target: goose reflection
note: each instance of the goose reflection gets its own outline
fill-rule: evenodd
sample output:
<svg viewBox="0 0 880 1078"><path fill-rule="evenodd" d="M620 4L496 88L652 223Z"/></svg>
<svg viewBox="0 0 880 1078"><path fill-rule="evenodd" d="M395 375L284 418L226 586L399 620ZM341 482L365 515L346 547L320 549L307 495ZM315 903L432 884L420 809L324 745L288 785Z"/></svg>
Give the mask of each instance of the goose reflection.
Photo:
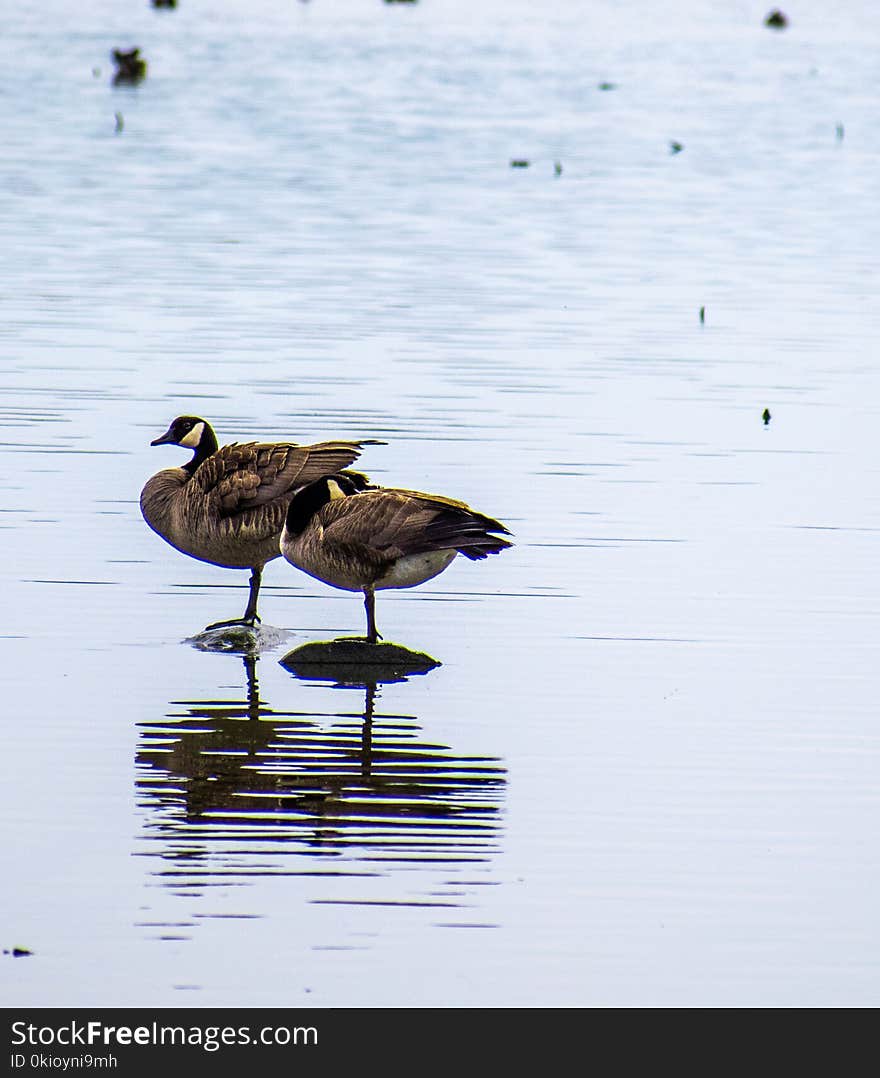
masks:
<svg viewBox="0 0 880 1078"><path fill-rule="evenodd" d="M157 844L162 866L156 871L163 883L190 894L212 884L260 875L375 875L394 865L466 865L488 861L498 848L500 803L507 775L497 758L457 756L449 747L427 740L414 716L379 712L381 682L322 690L363 701L357 712L276 711L260 698L256 655L242 655L246 677L245 698L175 701L163 722L141 724L136 779L142 807L147 808L146 838ZM288 855L305 854L324 860L310 864Z"/></svg>

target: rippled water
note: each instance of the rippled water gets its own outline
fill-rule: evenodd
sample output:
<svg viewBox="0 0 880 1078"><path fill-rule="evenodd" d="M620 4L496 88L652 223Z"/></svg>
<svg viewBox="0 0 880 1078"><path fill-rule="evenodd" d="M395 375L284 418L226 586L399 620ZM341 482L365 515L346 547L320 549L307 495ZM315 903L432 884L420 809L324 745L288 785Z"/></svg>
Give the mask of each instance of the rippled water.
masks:
<svg viewBox="0 0 880 1078"><path fill-rule="evenodd" d="M876 1004L880 995L878 812L877 536L876 197L876 19L870 6L800 3L784 33L763 28L764 7L580 3L356 3L182 2L176 12L99 0L88 7L55 1L0 16L1 107L0 526L5 714L2 947L34 952L2 963L4 1002L56 1005ZM383 438L360 461L375 480L456 495L511 525L517 546L479 565L462 560L418 590L379 596L379 629L443 663L423 676L360 687L295 677L278 661L299 642L362 631L363 605L274 561L264 574L264 644L254 656L201 651L190 639L207 623L243 610L247 577L182 558L143 525L136 502L145 479L183 454L148 444L181 411L205 415L224 439ZM150 71L139 87L112 87L111 49L140 45Z"/></svg>
<svg viewBox="0 0 880 1078"><path fill-rule="evenodd" d="M504 770L496 759L459 759L445 746L424 741L415 716L376 713L377 685L363 685L362 710L326 714L275 710L260 701L255 656L244 657L248 682L247 699L180 702L184 709L161 724L144 724L137 760L145 770L137 785L149 798L151 838L160 844L157 876L174 888L201 888L218 875L235 879L268 874L381 878L381 871L362 866L439 864L456 875L463 865L480 870L497 850L499 799L504 790ZM467 891L439 891L447 900L420 898L387 900L386 904L455 907L463 903L449 900ZM327 864L321 869L289 866L291 854L313 854ZM366 897L351 902L384 902ZM349 902L338 898L317 901Z"/></svg>

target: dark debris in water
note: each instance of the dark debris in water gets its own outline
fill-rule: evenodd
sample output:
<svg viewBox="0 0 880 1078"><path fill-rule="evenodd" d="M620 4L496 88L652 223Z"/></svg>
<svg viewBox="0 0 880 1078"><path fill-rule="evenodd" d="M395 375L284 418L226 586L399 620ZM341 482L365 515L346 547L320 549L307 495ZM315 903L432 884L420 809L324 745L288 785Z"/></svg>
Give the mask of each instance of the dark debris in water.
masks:
<svg viewBox="0 0 880 1078"><path fill-rule="evenodd" d="M516 158L518 159L511 159L510 164L510 168L528 168L530 165L530 161L527 159Z"/></svg>
<svg viewBox="0 0 880 1078"><path fill-rule="evenodd" d="M29 949L18 947L17 946L10 949L4 949L2 954L14 957L21 957L32 956L33 952Z"/></svg>
<svg viewBox="0 0 880 1078"><path fill-rule="evenodd" d="M777 29L782 29L788 26L789 22L788 18L780 9L773 9L765 18L764 25L770 28Z"/></svg>
<svg viewBox="0 0 880 1078"><path fill-rule="evenodd" d="M762 414L762 419L765 426L768 426L770 421L772 417L769 408L765 408Z"/></svg>
<svg viewBox="0 0 880 1078"><path fill-rule="evenodd" d="M131 85L136 84L144 79L147 72L147 63L140 55L140 49L136 47L127 51L113 49L112 56L117 68L113 81L115 85Z"/></svg>

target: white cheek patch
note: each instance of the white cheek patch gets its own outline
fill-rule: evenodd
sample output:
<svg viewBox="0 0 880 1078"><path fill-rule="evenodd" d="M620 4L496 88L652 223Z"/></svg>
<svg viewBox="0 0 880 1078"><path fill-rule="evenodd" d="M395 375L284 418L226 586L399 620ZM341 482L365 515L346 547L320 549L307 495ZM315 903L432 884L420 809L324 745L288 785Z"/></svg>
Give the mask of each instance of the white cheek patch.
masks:
<svg viewBox="0 0 880 1078"><path fill-rule="evenodd" d="M203 422L198 422L193 428L184 438L180 440L178 444L183 447L197 449L201 440L205 425Z"/></svg>
<svg viewBox="0 0 880 1078"><path fill-rule="evenodd" d="M328 491L330 496L330 500L335 500L344 499L346 496L335 480L329 479L327 483Z"/></svg>

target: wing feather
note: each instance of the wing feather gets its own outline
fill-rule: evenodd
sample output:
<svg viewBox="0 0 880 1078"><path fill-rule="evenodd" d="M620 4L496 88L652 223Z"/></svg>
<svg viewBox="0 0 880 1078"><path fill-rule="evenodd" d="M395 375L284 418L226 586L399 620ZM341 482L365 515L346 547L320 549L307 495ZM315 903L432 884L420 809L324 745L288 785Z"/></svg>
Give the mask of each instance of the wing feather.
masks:
<svg viewBox="0 0 880 1078"><path fill-rule="evenodd" d="M300 446L285 443L263 444L258 443L232 444L220 448L197 469L191 480L193 495L207 499L220 516L229 517L268 505L277 499L286 499L296 489L323 476L345 469L357 459L365 442L328 441L309 446Z"/></svg>
<svg viewBox="0 0 880 1078"><path fill-rule="evenodd" d="M327 503L319 513L323 530L322 543L340 550L344 547L369 548L387 562L405 555L455 548L469 558L478 559L512 545L496 533L510 534L504 525L469 508L465 503L415 492L382 488L378 490L369 490Z"/></svg>

